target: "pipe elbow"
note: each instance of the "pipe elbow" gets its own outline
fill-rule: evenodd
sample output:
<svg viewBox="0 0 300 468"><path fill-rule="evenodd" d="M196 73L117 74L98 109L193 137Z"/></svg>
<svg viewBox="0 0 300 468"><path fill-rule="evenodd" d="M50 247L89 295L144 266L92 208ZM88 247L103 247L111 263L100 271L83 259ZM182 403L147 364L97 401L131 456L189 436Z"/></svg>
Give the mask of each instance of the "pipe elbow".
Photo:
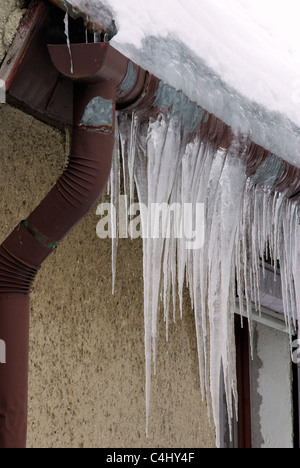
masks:
<svg viewBox="0 0 300 468"><path fill-rule="evenodd" d="M36 276L43 262L53 251L62 239L90 210L98 201L105 187L111 171L113 149L115 140L113 135L91 130L83 127L74 129L72 148L68 166L56 184L46 197L26 221L22 222L3 243L0 247L0 293L10 293L29 294Z"/></svg>
<svg viewBox="0 0 300 468"><path fill-rule="evenodd" d="M108 82L93 86L78 87L75 103L74 128L69 163L66 169L50 192L26 220L19 225L0 247L0 292L29 294L36 275L42 263L46 259L73 227L75 227L97 202L105 187L110 174L115 140L114 132L115 116L115 87L112 83ZM102 114L100 107L105 103Z"/></svg>
<svg viewBox="0 0 300 468"><path fill-rule="evenodd" d="M103 82L98 85L88 86L77 85L74 94L74 125L69 163L66 169L50 192L26 221L26 227L35 238L45 245L55 247L68 233L88 212L98 201L107 183L110 174L115 140L115 85L110 82Z"/></svg>
<svg viewBox="0 0 300 468"><path fill-rule="evenodd" d="M68 203L70 212L75 209L80 217L93 207L100 197L105 187L111 171L112 163L112 158L115 141L114 136L96 131L91 130L84 128L77 128L74 133L71 153L68 166L64 173L57 182L57 188L64 201Z"/></svg>
<svg viewBox="0 0 300 468"><path fill-rule="evenodd" d="M51 247L42 244L35 239L28 231L24 225L20 223L3 243L0 247L0 293L9 295L14 294L29 294L36 276L44 260L50 255L53 250Z"/></svg>
<svg viewBox="0 0 300 468"><path fill-rule="evenodd" d="M55 248L59 243L84 217L98 201L107 183L110 174L115 140L114 135L78 126L74 131L71 152L68 166L51 191L29 217L26 221L26 228L39 242L46 246Z"/></svg>

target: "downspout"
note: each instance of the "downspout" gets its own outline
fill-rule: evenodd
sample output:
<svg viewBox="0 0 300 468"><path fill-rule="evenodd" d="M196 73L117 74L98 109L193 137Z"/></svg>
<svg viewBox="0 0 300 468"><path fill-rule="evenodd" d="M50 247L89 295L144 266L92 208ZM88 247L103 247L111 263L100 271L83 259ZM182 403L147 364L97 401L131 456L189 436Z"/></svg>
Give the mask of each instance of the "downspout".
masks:
<svg viewBox="0 0 300 468"><path fill-rule="evenodd" d="M70 76L74 80L74 112L73 135L69 165L54 187L41 203L26 220L20 223L0 247L0 322L1 338L6 344L6 364L0 365L0 448L26 448L28 380L30 295L31 289L37 273L45 259L55 250L59 243L98 201L110 174L114 144L116 97L122 106L129 105L141 96L145 96L145 85L151 76L118 54L110 54L110 49L103 44L87 44L72 48L74 68L74 74ZM52 46L50 52L54 65L66 76L70 75L68 49L64 46Z"/></svg>

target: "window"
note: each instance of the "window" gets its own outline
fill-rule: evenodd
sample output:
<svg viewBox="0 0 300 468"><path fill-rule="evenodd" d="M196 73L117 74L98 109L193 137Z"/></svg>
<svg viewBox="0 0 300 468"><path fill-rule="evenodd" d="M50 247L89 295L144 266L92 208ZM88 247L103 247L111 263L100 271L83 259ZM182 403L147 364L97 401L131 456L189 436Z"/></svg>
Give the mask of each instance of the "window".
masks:
<svg viewBox="0 0 300 468"><path fill-rule="evenodd" d="M235 417L232 422L233 428L233 437L230 441L228 426L228 419L225 400L221 402L223 410L221 417L223 430L222 438L224 448L299 448L299 408L300 368L293 364L291 359L290 338L286 330L283 313L282 298L279 281L274 282L274 272L268 267L262 286L262 297L263 311L260 316L254 309L253 338L253 345L252 350L249 335L249 328L247 319L243 319L244 327L241 327L241 316L236 316L237 381L239 398L238 413L238 423Z"/></svg>

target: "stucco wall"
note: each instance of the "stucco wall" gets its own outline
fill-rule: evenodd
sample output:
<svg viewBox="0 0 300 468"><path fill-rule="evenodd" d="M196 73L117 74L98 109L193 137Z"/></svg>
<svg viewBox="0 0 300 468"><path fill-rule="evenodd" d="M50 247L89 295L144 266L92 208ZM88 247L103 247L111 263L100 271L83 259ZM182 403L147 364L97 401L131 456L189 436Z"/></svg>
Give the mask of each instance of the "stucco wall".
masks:
<svg viewBox="0 0 300 468"><path fill-rule="evenodd" d="M142 258L141 241L120 241L116 295L111 295L111 242L98 239L95 232L98 219L94 209L61 244L54 255L46 261L37 278L32 296L30 364L28 447L215 447L214 429L209 427L206 408L201 401L198 376L194 321L187 294L186 307L183 321L171 326L169 344L165 342L163 322L159 341L157 374L153 381L149 440L145 439L144 344ZM65 136L4 103L0 108L1 169L0 173L1 205L0 243L4 240L14 227L36 207L60 175L66 160Z"/></svg>
<svg viewBox="0 0 300 468"><path fill-rule="evenodd" d="M25 12L24 8L28 4L28 0L2 0L0 6L0 63L5 55L10 45L15 34L16 29L22 16Z"/></svg>

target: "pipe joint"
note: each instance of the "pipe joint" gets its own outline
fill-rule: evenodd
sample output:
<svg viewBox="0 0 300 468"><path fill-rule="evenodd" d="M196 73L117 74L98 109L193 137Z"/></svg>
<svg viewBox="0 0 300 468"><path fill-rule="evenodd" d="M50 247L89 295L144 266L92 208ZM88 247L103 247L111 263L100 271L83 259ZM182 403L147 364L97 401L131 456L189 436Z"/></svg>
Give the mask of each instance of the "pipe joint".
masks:
<svg viewBox="0 0 300 468"><path fill-rule="evenodd" d="M0 294L29 294L33 283L42 263L52 253L53 248L42 244L33 236L30 233L21 222L0 247Z"/></svg>

